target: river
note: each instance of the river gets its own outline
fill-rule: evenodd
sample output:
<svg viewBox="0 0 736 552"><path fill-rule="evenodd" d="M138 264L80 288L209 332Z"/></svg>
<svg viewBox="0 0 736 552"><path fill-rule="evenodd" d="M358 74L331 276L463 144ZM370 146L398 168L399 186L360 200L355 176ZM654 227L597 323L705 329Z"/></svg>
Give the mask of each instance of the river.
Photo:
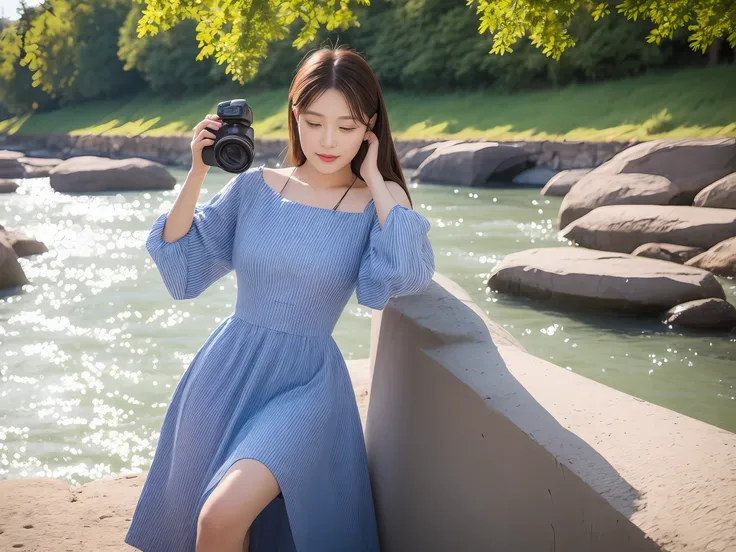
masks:
<svg viewBox="0 0 736 552"><path fill-rule="evenodd" d="M155 216L171 207L178 191L108 193L84 195L58 194L50 188L48 178L24 180L17 193L0 196L0 221L8 230L19 229L49 245L50 253L20 260L31 283L22 294L0 298L0 479L47 476L77 484L124 471L145 471L149 466L168 401L178 381L202 342L234 308L235 278L231 272L194 301L174 301L166 291L144 243ZM560 199L540 197L537 188L471 189L426 184L411 189L414 206L432 222L430 237L436 255L436 269L460 284L493 320L505 326L531 353L614 388L731 431L736 431L736 334L691 332L668 328L655 319L561 312L536 301L490 293L485 286L490 271L506 254L528 248L560 245L555 222ZM358 305L353 294L333 334L346 359L368 357L371 310ZM213 168L204 183L200 203L215 194L232 176ZM736 303L736 280L720 279L731 301ZM187 171L169 168L182 184Z"/></svg>

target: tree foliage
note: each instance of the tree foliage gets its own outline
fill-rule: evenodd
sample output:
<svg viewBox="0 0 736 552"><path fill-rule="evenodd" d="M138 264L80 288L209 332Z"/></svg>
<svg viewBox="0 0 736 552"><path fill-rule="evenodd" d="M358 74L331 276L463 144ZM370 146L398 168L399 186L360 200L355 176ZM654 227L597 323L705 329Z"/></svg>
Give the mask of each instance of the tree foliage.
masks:
<svg viewBox="0 0 736 552"><path fill-rule="evenodd" d="M138 84L138 76L134 73L126 73L117 57L119 30L130 7L130 0L97 0L90 2L83 0L48 0L33 15L24 32L20 33L24 54L20 60L21 66L27 66L32 74L33 86L39 88L53 97L59 96L64 104L80 99L96 99L110 97ZM14 40L17 52L18 38Z"/></svg>
<svg viewBox="0 0 736 552"><path fill-rule="evenodd" d="M76 10L74 17L73 39L75 46L74 62L76 75L72 90L66 97L73 100L102 99L140 87L141 79L137 71L126 71L121 61L117 59L119 31L131 7L129 0L97 0L93 2L83 2L83 8Z"/></svg>
<svg viewBox="0 0 736 552"><path fill-rule="evenodd" d="M646 20L654 24L645 40L660 46L662 39L671 39L676 31L684 27L690 31L689 39L692 49L703 51L719 37L726 36L732 46L736 48L736 0L622 0L618 3L584 0L466 0L466 8L476 4L476 15L481 20L477 30L480 34L491 33L493 41L489 54L511 53L513 45L528 36L530 43L552 59L559 60L563 52L577 43L570 29L583 12L595 22L611 14L612 7L629 20ZM292 45L298 49L312 42L321 28L347 30L358 25L357 18L350 8L351 0L341 0L339 9L335 8L335 0L177 0L137 0L147 3L137 27L139 37L167 30L181 19L191 18L197 21L198 59L214 55L217 63L227 63L226 72L242 83L253 78L271 42L283 39L288 31L288 26L298 19L302 19L302 28ZM402 41L422 40L426 46L425 52L410 61L410 69L423 73L422 67L428 58L436 58L431 51L441 47L446 52L458 52L456 45L457 35L448 31L462 23L462 16L456 8L444 2L436 18L444 23L429 40L415 28L406 29L406 34L393 34L397 50ZM406 0L396 3L398 9L406 8L409 13L424 10L433 3L420 0ZM357 0L358 7L369 4L369 0Z"/></svg>
<svg viewBox="0 0 736 552"><path fill-rule="evenodd" d="M671 39L676 31L684 27L690 31L689 40L692 49L704 52L718 38L726 36L731 47L736 48L736 2L732 0L622 0L618 3L584 0L467 0L467 5L472 7L477 2L476 13L480 18L479 33L490 32L493 36L493 46L489 53L502 54L511 52L514 44L520 39L528 35L532 43L553 59L558 59L565 50L575 45L575 41L569 32L571 22L578 11L583 10L590 14L595 21L610 14L612 7L630 20L646 19L655 24L646 41L659 45L663 39Z"/></svg>
<svg viewBox="0 0 736 552"><path fill-rule="evenodd" d="M70 85L74 79L74 47L72 35L73 23L73 6L67 1L52 1L48 8L40 10L38 16L34 18L24 36L25 57L21 60L21 65L28 66L33 75L33 85L52 95Z"/></svg>
<svg viewBox="0 0 736 552"><path fill-rule="evenodd" d="M295 48L302 48L313 40L318 29L324 26L328 29L345 29L358 23L350 8L351 0L340 0L339 7L335 6L335 0L176 0L145 0L146 4L137 28L139 38L156 35L160 31L166 31L183 19L194 19L197 23L196 27L199 50L198 60L214 55L218 64L226 63L226 72L242 84L255 76L261 60L266 54L270 42L283 39L288 33L288 26L298 19L302 20L303 26L293 44ZM369 0L356 0L357 4L369 5Z"/></svg>
<svg viewBox="0 0 736 552"><path fill-rule="evenodd" d="M19 21L0 21L0 101L10 112L119 95L145 87L160 95L175 96L231 81L255 87L287 86L308 45L349 43L366 57L386 89L443 91L494 88L518 90L636 75L654 68L705 63L701 51L718 36L710 61L718 60L721 37L735 45L736 0L620 0L616 3L597 0L480 0L372 0L266 0L44 0L41 5L30 7L22 0ZM720 48L726 60L734 55Z"/></svg>
<svg viewBox="0 0 736 552"><path fill-rule="evenodd" d="M513 55L487 55L493 39L488 33L477 34L477 17L461 3L448 9L446 0L394 0L389 4L384 2L358 13L361 23L361 28L352 28L338 36L333 32L325 38L347 42L364 53L383 86L392 89L416 91L429 90L440 92L459 90L492 88L515 91L637 75L651 69L697 62L701 56L687 50L687 44L678 32L674 41L658 46L645 42L652 25L644 20L630 21L616 12L596 23L587 13L579 12L571 19L569 32L578 44L556 60L545 55L525 37L515 46ZM673 44L687 51L684 56L674 51Z"/></svg>
<svg viewBox="0 0 736 552"><path fill-rule="evenodd" d="M12 21L0 20L0 101L5 111L10 114L18 114L35 109L42 111L54 107L56 103L47 93L33 86L31 70L21 65L21 61L25 56L25 51L23 45L23 37L35 16L35 9L22 5L22 15L18 21Z"/></svg>
<svg viewBox="0 0 736 552"><path fill-rule="evenodd" d="M124 70L138 70L152 91L164 97L171 98L199 91L227 79L223 66L217 64L211 58L196 62L199 51L195 37L195 22L191 20L181 21L165 32L153 36L137 37L137 24L141 16L141 9L136 5L129 13L120 31L118 56L124 63Z"/></svg>

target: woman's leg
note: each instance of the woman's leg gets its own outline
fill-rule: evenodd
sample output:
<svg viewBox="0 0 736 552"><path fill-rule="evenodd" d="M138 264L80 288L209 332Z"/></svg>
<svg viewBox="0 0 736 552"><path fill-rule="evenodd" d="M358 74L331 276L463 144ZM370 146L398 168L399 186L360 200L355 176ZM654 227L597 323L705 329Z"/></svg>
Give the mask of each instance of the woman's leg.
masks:
<svg viewBox="0 0 736 552"><path fill-rule="evenodd" d="M258 515L281 491L276 479L265 465L253 459L244 459L238 461L229 469L204 503L198 519L196 543L196 552L240 552L247 549L246 537L253 522Z"/></svg>

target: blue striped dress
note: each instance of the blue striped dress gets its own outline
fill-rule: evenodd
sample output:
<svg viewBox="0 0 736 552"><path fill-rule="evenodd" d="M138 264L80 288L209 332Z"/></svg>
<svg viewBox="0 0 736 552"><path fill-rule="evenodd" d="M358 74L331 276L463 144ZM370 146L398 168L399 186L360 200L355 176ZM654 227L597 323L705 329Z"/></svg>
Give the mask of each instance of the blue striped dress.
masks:
<svg viewBox="0 0 736 552"><path fill-rule="evenodd" d="M258 516L251 527L250 552L379 552L379 543L363 433L354 392L345 361L331 334L354 290L359 304L381 310L391 297L416 293L428 287L434 272L434 255L427 236L431 223L418 212L396 204L381 229L373 200L360 212L335 211L287 200L265 182L261 165L233 177L223 190L195 210L192 226L187 234L172 244L161 239L168 212L159 215L145 243L170 294L176 299L193 299L234 268L237 281L236 309L206 339L177 385L164 418L154 456L124 542L146 552L194 552L198 515L209 494L238 459L257 459L270 469L282 491Z"/></svg>

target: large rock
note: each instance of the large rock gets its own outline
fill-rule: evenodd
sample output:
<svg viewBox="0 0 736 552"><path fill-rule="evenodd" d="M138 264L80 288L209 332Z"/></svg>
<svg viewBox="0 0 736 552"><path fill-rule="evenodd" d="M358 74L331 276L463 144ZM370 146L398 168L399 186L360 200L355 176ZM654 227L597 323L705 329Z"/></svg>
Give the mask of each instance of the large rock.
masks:
<svg viewBox="0 0 736 552"><path fill-rule="evenodd" d="M715 276L706 271L663 261L622 254L601 252L578 247L534 248L508 255L497 266L487 283L491 288L499 291L551 300L564 307L585 308L627 312L660 312L687 301L712 297L725 298L725 293Z"/></svg>
<svg viewBox="0 0 736 552"><path fill-rule="evenodd" d="M731 173L700 191L695 198L693 204L702 207L723 208L736 209L736 173Z"/></svg>
<svg viewBox="0 0 736 552"><path fill-rule="evenodd" d="M596 208L604 205L641 204L668 205L675 192L669 180L663 176L631 173L629 174L589 174L572 187L564 198L559 211L558 220L559 228L562 228Z"/></svg>
<svg viewBox="0 0 736 552"><path fill-rule="evenodd" d="M663 323L694 328L722 328L727 329L736 326L736 308L724 299L710 298L686 302L676 306L666 312L663 318Z"/></svg>
<svg viewBox="0 0 736 552"><path fill-rule="evenodd" d="M647 243L635 249L631 254L635 256L640 256L657 259L683 264L687 261L703 252L703 248L685 246L663 243Z"/></svg>
<svg viewBox="0 0 736 552"><path fill-rule="evenodd" d="M410 169L415 169L419 167L423 161L427 159L431 154L440 149L462 143L466 143L466 140L455 139L437 142L421 147L412 149L402 156L401 161L401 166Z"/></svg>
<svg viewBox="0 0 736 552"><path fill-rule="evenodd" d="M22 232L15 231L10 232L0 228L0 236L6 246L11 246L18 257L24 257L47 252L48 250L47 246L42 242L29 237Z"/></svg>
<svg viewBox="0 0 736 552"><path fill-rule="evenodd" d="M25 170L23 165L19 161L20 158L24 157L24 153L8 150L0 150L0 178L8 179L17 178L23 178L25 175Z"/></svg>
<svg viewBox="0 0 736 552"><path fill-rule="evenodd" d="M12 193L16 191L19 186L15 181L7 179L0 179L0 193Z"/></svg>
<svg viewBox="0 0 736 552"><path fill-rule="evenodd" d="M18 261L18 257L12 246L5 237L3 233L0 233L0 289L6 289L18 287L29 283L27 278Z"/></svg>
<svg viewBox="0 0 736 552"><path fill-rule="evenodd" d="M418 168L413 176L413 180L443 184L462 186L486 186L494 182L508 183L519 173L532 165L530 154L518 147L502 145L494 142L469 142L438 149L427 158Z"/></svg>
<svg viewBox="0 0 736 552"><path fill-rule="evenodd" d="M51 187L58 192L79 192L83 193L104 191L155 190L166 190L173 189L176 183L175 177L169 173L165 166L159 163L140 158L131 158L118 160L92 156L81 156L68 159L55 167L49 172Z"/></svg>
<svg viewBox="0 0 736 552"><path fill-rule="evenodd" d="M541 195L562 197L566 195L575 184L583 177L594 169L574 169L561 171L550 179L540 192Z"/></svg>
<svg viewBox="0 0 736 552"><path fill-rule="evenodd" d="M63 162L63 159L51 158L23 157L18 160L24 166L25 178L37 178L48 177L51 169Z"/></svg>
<svg viewBox="0 0 736 552"><path fill-rule="evenodd" d="M723 276L731 276L736 277L736 236L719 243L707 251L689 260L685 264L707 270L716 274Z"/></svg>
<svg viewBox="0 0 736 552"><path fill-rule="evenodd" d="M564 237L584 247L595 249L628 253L632 252L641 245L652 242L661 242L707 249L728 238L736 236L736 211L721 209L679 206L620 205L599 207L567 226L561 233Z"/></svg>
<svg viewBox="0 0 736 552"><path fill-rule="evenodd" d="M631 147L619 153L583 178L577 185L582 185L586 179L606 175L633 173L657 175L666 177L674 188L669 204L690 205L697 193L707 186L728 174L736 171L736 138L715 138L713 139L669 139L644 142Z"/></svg>

